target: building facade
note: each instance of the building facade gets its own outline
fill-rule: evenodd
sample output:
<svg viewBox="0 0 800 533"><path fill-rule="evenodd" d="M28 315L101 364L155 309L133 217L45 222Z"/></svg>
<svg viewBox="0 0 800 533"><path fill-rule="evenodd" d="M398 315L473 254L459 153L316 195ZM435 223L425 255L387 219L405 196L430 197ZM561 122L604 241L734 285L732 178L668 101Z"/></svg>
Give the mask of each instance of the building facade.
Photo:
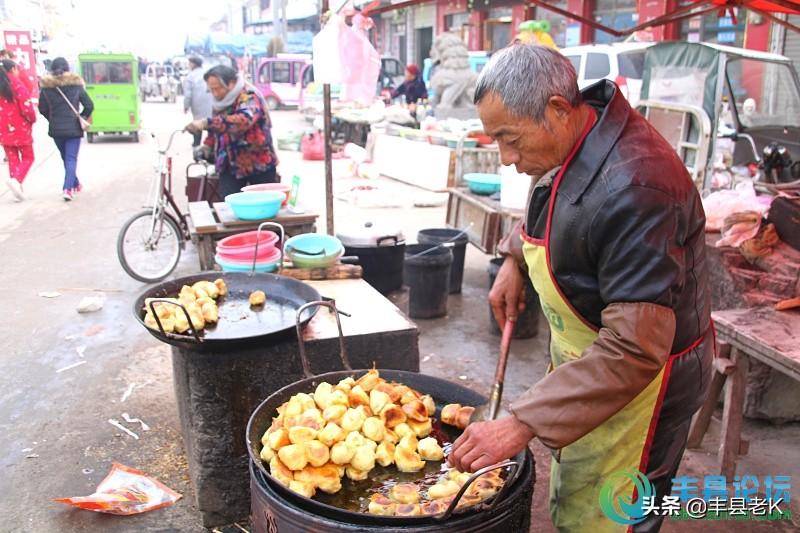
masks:
<svg viewBox="0 0 800 533"><path fill-rule="evenodd" d="M428 0L410 7L384 12L374 17L376 24L373 40L381 52L398 58L404 62L420 64L429 55L430 41L437 35L447 31L458 33L471 51L493 52L507 45L513 38L520 22L533 19L548 20L551 25L551 35L559 48L592 43L607 43L620 40L612 35L522 0ZM733 15L729 12L716 12L639 32L635 38L645 41L682 40L693 42L711 42L765 51L790 52L795 47L800 48L800 37L794 32L786 32L781 43L775 40L774 24L757 14L736 8ZM550 4L572 13L578 13L608 27L619 29L636 25L663 15L668 11L688 4L692 0L551 0ZM384 0L381 7L387 8L398 1Z"/></svg>

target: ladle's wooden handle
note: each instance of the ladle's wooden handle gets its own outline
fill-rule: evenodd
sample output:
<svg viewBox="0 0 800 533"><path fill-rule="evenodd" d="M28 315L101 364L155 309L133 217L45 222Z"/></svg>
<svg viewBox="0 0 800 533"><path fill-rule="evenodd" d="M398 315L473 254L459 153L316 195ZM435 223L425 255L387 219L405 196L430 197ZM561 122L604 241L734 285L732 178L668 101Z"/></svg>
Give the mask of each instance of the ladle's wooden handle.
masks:
<svg viewBox="0 0 800 533"><path fill-rule="evenodd" d="M502 333L500 348L500 352L496 369L495 382L498 383L503 384L506 370L511 339L512 337L515 324L515 321L507 320L505 323Z"/></svg>

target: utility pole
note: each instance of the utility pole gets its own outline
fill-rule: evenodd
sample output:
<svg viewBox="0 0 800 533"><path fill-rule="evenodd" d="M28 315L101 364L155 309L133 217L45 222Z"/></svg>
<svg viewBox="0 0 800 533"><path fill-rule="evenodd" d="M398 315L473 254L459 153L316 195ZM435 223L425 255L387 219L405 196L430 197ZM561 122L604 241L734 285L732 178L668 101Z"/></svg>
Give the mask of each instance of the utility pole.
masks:
<svg viewBox="0 0 800 533"><path fill-rule="evenodd" d="M335 235L334 224L334 208L333 187L332 164L332 128L331 105L331 86L327 83L323 85L323 110L324 130L325 182L326 204L326 226L328 235ZM321 21L329 10L329 0L321 0Z"/></svg>

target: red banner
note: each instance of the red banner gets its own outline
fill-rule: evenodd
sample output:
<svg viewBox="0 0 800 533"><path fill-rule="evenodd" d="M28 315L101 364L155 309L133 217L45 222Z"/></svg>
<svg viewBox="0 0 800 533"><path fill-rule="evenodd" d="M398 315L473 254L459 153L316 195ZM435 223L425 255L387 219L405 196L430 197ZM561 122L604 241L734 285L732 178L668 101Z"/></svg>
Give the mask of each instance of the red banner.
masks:
<svg viewBox="0 0 800 533"><path fill-rule="evenodd" d="M12 58L18 65L19 72L20 76L24 76L32 83L26 84L32 86L32 97L38 98L38 86L36 68L36 60L30 31L18 30L6 30L4 33L4 48L10 52Z"/></svg>

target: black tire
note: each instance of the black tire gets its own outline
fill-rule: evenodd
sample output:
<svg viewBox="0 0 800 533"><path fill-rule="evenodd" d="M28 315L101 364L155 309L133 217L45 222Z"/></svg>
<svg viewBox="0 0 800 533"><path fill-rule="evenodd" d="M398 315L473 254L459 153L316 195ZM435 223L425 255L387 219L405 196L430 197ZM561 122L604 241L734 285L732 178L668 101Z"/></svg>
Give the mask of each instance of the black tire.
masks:
<svg viewBox="0 0 800 533"><path fill-rule="evenodd" d="M131 265L130 258L126 256L126 243L137 240L135 234L127 235L135 228L137 223L143 223L147 226L152 216L152 210L144 210L134 215L125 222L120 231L117 241L117 255L123 269L128 275L137 280L146 283L153 283L163 280L172 273L178 264L183 246L183 235L179 228L178 224L170 214L164 214L161 225L157 230L160 234L157 241L160 245L163 239L165 245L175 244L175 252L164 263L163 268L152 273L144 271L139 265ZM148 250L142 241L135 244L142 245L142 250L146 253L158 251L153 249Z"/></svg>
<svg viewBox="0 0 800 533"><path fill-rule="evenodd" d="M137 132L132 132L131 137L131 141L134 143L138 143L139 141L139 133Z"/></svg>
<svg viewBox="0 0 800 533"><path fill-rule="evenodd" d="M87 142L91 144L92 143L94 143L95 139L95 133L91 133L87 132Z"/></svg>

